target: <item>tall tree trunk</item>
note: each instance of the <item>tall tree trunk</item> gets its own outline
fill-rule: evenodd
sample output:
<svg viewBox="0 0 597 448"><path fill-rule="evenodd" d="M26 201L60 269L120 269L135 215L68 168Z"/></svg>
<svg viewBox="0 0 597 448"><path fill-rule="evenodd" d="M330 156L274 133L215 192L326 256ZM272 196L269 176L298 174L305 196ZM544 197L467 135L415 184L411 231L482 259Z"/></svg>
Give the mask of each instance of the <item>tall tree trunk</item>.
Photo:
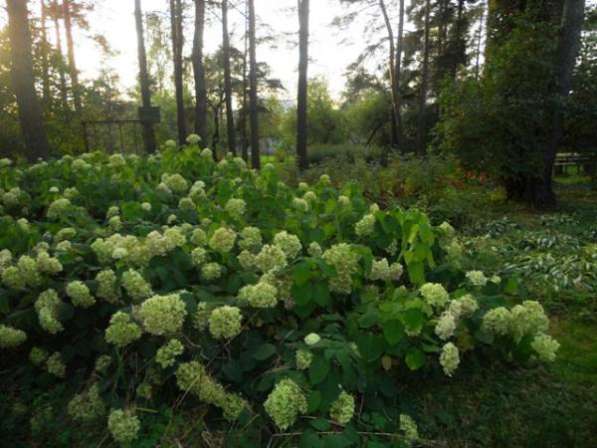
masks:
<svg viewBox="0 0 597 448"><path fill-rule="evenodd" d="M417 151L419 155L423 155L425 152L426 134L426 122L425 118L427 93L429 62L429 43L430 25L429 21L430 11L430 0L426 0L425 5L425 16L423 52L423 58L421 74L421 82L419 100L418 122L417 129Z"/></svg>
<svg viewBox="0 0 597 448"><path fill-rule="evenodd" d="M384 0L379 0L379 5L387 31L390 49L389 50L389 69L391 89L392 107L391 127L392 131L392 146L396 147L398 143L397 121L399 113L398 102L398 92L396 84L396 75L395 71L396 67L396 54L394 34L387 10L387 8Z"/></svg>
<svg viewBox="0 0 597 448"><path fill-rule="evenodd" d="M193 56L192 54L195 86L195 95L196 99L195 110L195 131L201 138L203 145L207 145L208 140L207 129L207 93L205 77L205 69L203 56L205 21L205 0L195 0L195 29L193 47Z"/></svg>
<svg viewBox="0 0 597 448"><path fill-rule="evenodd" d="M222 14L223 51L224 81L227 129L228 149L232 154L236 155L236 136L234 122L234 116L232 102L232 85L231 78L230 55L230 47L228 25L228 0L222 0L221 10Z"/></svg>
<svg viewBox="0 0 597 448"><path fill-rule="evenodd" d="M212 106L213 114L213 120L214 126L212 140L212 146L213 152L215 157L219 143L220 137L220 105L216 106Z"/></svg>
<svg viewBox="0 0 597 448"><path fill-rule="evenodd" d="M247 80L248 62L248 5L246 5L245 12L245 24L244 41L243 64L242 87L243 96L242 97L242 108L240 116L241 144L242 156L245 161L248 162L248 148L247 125L246 121L248 109L247 104L248 106L248 84Z"/></svg>
<svg viewBox="0 0 597 448"><path fill-rule="evenodd" d="M297 110L297 158L299 171L306 170L309 164L307 151L308 135L308 125L307 121L308 105L308 68L309 30L310 0L298 0L299 30L299 74L298 87Z"/></svg>
<svg viewBox="0 0 597 448"><path fill-rule="evenodd" d="M260 161L259 134L258 102L257 81L256 43L256 22L254 0L247 0L249 5L249 36L250 58L250 73L249 77L250 89L250 117L251 139L251 152L252 167L255 169L260 169L261 165Z"/></svg>
<svg viewBox="0 0 597 448"><path fill-rule="evenodd" d="M396 114L396 120L398 139L398 147L404 150L403 137L404 135L401 114L401 107L402 99L400 95L401 81L401 66L403 46L403 34L405 10L405 0L399 0L399 20L397 40L396 48L395 87L397 101Z"/></svg>
<svg viewBox="0 0 597 448"><path fill-rule="evenodd" d="M141 89L142 103L143 108L147 109L151 107L151 97L149 77L147 67L147 61L144 37L143 18L141 8L141 0L135 0L135 14L138 45L139 75L139 80ZM142 132L145 149L147 153L151 153L155 152L156 146L155 136L152 123L145 120L142 124Z"/></svg>
<svg viewBox="0 0 597 448"><path fill-rule="evenodd" d="M483 33L483 29L485 22L485 6L483 2L481 6L482 10L480 21L477 37L476 50L475 73L475 79L478 80L480 75L480 67L481 45Z"/></svg>
<svg viewBox="0 0 597 448"><path fill-rule="evenodd" d="M463 35L464 29L464 0L458 0L457 11L457 15L455 27L454 45L456 46L455 50L455 54L452 55L453 59L451 62L451 78L455 79L459 65L466 64L466 45L465 36Z"/></svg>
<svg viewBox="0 0 597 448"><path fill-rule="evenodd" d="M45 0L40 0L41 16L40 20L41 30L41 47L42 69L43 103L47 106L50 105L51 98L50 87L49 64L49 57L48 55L49 45L47 37L47 10Z"/></svg>
<svg viewBox="0 0 597 448"><path fill-rule="evenodd" d="M63 0L63 10L67 44L67 52L73 97L76 112L79 118L82 110L81 103L81 94L78 76L78 71L76 66L74 46L73 36L72 21L70 6L70 0Z"/></svg>
<svg viewBox="0 0 597 448"><path fill-rule="evenodd" d="M549 207L556 205L556 199L552 184L552 173L557 151L562 135L563 106L571 91L573 70L580 46L580 38L584 15L585 0L564 0L559 39L555 62L556 72L556 100L554 106L552 122L552 133L550 141L545 150L543 160L544 164L543 181L538 206Z"/></svg>
<svg viewBox="0 0 597 448"><path fill-rule="evenodd" d="M58 68L60 81L60 91L62 107L66 114L69 110L68 100L67 85L64 61L64 56L62 48L62 41L60 25L58 14L59 10L57 0L53 0L53 19L55 31L56 49L59 60Z"/></svg>
<svg viewBox="0 0 597 448"><path fill-rule="evenodd" d="M177 121L178 141L180 145L184 144L187 135L183 91L183 60L182 55L183 45L182 22L182 5L181 0L170 0L170 6L171 28L174 74L175 91L177 110Z"/></svg>
<svg viewBox="0 0 597 448"><path fill-rule="evenodd" d="M17 101L19 120L27 151L26 156L29 161L33 162L40 158L47 158L49 154L49 146L43 125L42 110L35 89L35 83L33 71L31 40L26 0L6 0L9 19L9 32L12 67L11 67L13 87Z"/></svg>

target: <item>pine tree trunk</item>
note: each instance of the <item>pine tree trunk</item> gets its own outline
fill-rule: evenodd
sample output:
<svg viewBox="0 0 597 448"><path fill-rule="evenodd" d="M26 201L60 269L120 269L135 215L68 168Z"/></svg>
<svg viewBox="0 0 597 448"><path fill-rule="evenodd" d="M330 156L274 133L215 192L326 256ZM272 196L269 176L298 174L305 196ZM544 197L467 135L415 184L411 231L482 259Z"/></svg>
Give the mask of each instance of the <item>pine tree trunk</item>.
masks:
<svg viewBox="0 0 597 448"><path fill-rule="evenodd" d="M395 71L396 67L396 54L394 34L384 0L379 0L379 6L383 17L387 32L390 47L389 52L389 67L391 90L392 106L391 123L392 137L391 135L392 142L392 146L395 147L398 145L398 129L397 122L399 114L398 101L398 92L396 82L396 75ZM387 159L387 155L385 156L384 161Z"/></svg>
<svg viewBox="0 0 597 448"><path fill-rule="evenodd" d="M485 23L485 8L482 4L482 11L479 28L477 36L476 49L475 74L475 79L479 81L480 71L480 67L481 45L484 25Z"/></svg>
<svg viewBox="0 0 597 448"><path fill-rule="evenodd" d="M464 0L458 0L457 11L457 15L455 27L455 34L454 39L456 47L456 54L453 55L453 61L451 61L451 72L450 74L452 79L456 79L457 70L459 65L466 64L466 45L465 36L463 35L464 29Z"/></svg>
<svg viewBox="0 0 597 448"><path fill-rule="evenodd" d="M64 54L62 48L62 41L60 25L58 14L59 10L57 0L53 0L53 19L55 31L56 49L59 59L59 64L58 68L60 81L60 91L62 107L64 112L68 113L69 109L67 87L66 75L64 63Z"/></svg>
<svg viewBox="0 0 597 448"><path fill-rule="evenodd" d="M205 8L205 0L195 0L195 30L193 48L193 66L195 85L195 95L196 99L195 110L195 131L201 138L202 143L205 147L208 141L207 126L207 93L205 77L204 52Z"/></svg>
<svg viewBox="0 0 597 448"><path fill-rule="evenodd" d="M426 137L426 122L425 118L427 94L429 58L429 46L430 22L429 18L430 14L430 0L426 0L425 5L425 16L423 52L423 60L421 74L421 82L419 100L418 122L417 129L417 151L419 155L424 155L425 151Z"/></svg>
<svg viewBox="0 0 597 448"><path fill-rule="evenodd" d="M46 107L50 105L51 99L50 85L49 66L49 58L48 54L49 44L47 38L47 11L45 3L45 0L40 0L41 16L40 20L41 30L41 47L42 69L42 78L43 94L42 99Z"/></svg>
<svg viewBox="0 0 597 448"><path fill-rule="evenodd" d="M138 45L139 75L139 80L141 89L142 103L143 108L147 108L151 107L151 97L149 77L147 69L147 59L144 39L143 18L141 8L141 0L135 0L135 14ZM142 122L142 134L146 153L154 153L156 148L156 143L154 131L152 123L148 122Z"/></svg>
<svg viewBox="0 0 597 448"><path fill-rule="evenodd" d="M67 53L72 90L75 109L76 113L80 118L82 109L81 102L81 94L78 76L78 71L76 66L74 46L73 36L72 21L70 6L70 0L63 0L63 9L67 46Z"/></svg>
<svg viewBox="0 0 597 448"><path fill-rule="evenodd" d="M396 50L396 61L395 59L396 66L394 71L395 73L395 86L397 102L396 111L396 119L398 143L398 148L406 149L403 143L404 134L401 113L401 105L402 99L400 95L401 81L401 73L402 69L401 64L402 60L403 42L404 17L405 13L405 0L399 0L399 20Z"/></svg>
<svg viewBox="0 0 597 448"><path fill-rule="evenodd" d="M246 13L244 39L243 66L242 85L242 90L243 94L242 99L242 108L240 116L240 121L239 125L241 134L242 156L247 163L249 158L248 153L248 146L249 146L247 134L247 123L246 123L248 107L248 79L247 81L248 63L248 6L245 11Z"/></svg>
<svg viewBox="0 0 597 448"><path fill-rule="evenodd" d="M221 10L222 14L223 52L224 78L225 99L226 111L228 149L232 154L236 155L236 135L234 123L234 116L232 102L232 85L231 78L230 55L230 47L228 25L228 0L222 0Z"/></svg>
<svg viewBox="0 0 597 448"><path fill-rule="evenodd" d="M298 6L299 22L299 74L298 87L297 110L297 159L299 171L306 170L309 164L307 151L308 135L307 108L308 96L308 68L309 24L310 7L309 0L299 0Z"/></svg>
<svg viewBox="0 0 597 448"><path fill-rule="evenodd" d="M181 0L170 0L171 33L172 37L172 48L173 54L174 76L175 91L177 110L177 125L178 141L180 145L184 144L187 137L183 90L183 63L182 54L183 46L182 23L182 5Z"/></svg>
<svg viewBox="0 0 597 448"><path fill-rule="evenodd" d="M39 158L47 158L49 154L49 146L43 125L42 110L35 89L35 83L33 71L31 40L26 0L6 0L9 19L9 35L11 47L12 76L13 88L17 101L18 113L21 129L25 142L27 159L31 162L35 162Z"/></svg>
<svg viewBox="0 0 597 448"><path fill-rule="evenodd" d="M259 134L258 100L257 83L256 41L256 22L254 0L247 0L249 5L249 38L250 68L249 80L250 88L250 118L251 140L251 153L252 167L255 169L260 169L261 165L260 161Z"/></svg>

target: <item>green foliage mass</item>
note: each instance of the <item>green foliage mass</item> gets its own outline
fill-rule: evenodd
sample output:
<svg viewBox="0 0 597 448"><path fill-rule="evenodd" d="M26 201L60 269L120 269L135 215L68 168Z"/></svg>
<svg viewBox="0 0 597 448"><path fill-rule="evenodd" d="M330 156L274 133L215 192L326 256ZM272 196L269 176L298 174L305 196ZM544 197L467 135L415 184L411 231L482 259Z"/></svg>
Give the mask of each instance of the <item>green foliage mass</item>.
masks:
<svg viewBox="0 0 597 448"><path fill-rule="evenodd" d="M227 158L216 164L210 151L191 146L178 151L169 149L148 157L91 153L27 166L4 163L0 173L3 203L0 313L9 365L24 363L27 371L53 373L48 382L68 381L80 393L88 382L98 383L97 398L111 410L109 425L113 435L127 441L136 436L145 406L170 406L182 393L186 401L201 400L206 423L229 421L260 418L270 430L274 429L261 407L279 384L292 384L292 394L304 396L306 403L288 411L285 399L272 398L267 413L278 425L304 427L303 416L340 419L345 428L342 437L353 437L356 426L349 422L348 395L363 398L371 407L396 405L397 377L418 375L421 370L457 375L458 365L482 354L526 363L552 357L559 344L541 333L547 326L528 326L528 319L545 321L540 305L509 314L511 282L506 279L487 279L479 272L467 276L460 266L459 244L450 225L433 226L423 212L393 208L383 211L375 204L370 205L354 183L337 190L326 175L311 185L302 182L296 190L281 182L274 167L267 164L260 174L248 169L241 158ZM31 347L53 353L46 366L28 364ZM497 310L508 318L496 333L484 318ZM313 359L304 371L296 367L296 351L309 350ZM181 344L164 363L164 347L175 337ZM104 364L108 355L117 368L96 369L97 359ZM56 322L49 334L41 323ZM342 391L346 406L336 404ZM85 295L85 306L80 306L79 295ZM399 433L399 427L390 425L389 431Z"/></svg>

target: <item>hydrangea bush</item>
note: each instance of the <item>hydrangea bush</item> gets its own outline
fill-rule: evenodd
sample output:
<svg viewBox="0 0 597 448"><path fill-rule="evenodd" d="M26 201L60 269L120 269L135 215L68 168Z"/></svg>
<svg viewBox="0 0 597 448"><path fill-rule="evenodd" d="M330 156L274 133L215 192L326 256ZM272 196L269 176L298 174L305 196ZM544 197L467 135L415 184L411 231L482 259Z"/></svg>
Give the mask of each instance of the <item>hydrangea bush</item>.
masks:
<svg viewBox="0 0 597 448"><path fill-rule="evenodd" d="M291 188L280 181L273 166L267 164L260 173L248 169L241 158L228 158L216 163L209 149L200 150L194 138L185 149L165 148L161 153L147 157L91 153L28 166L5 165L0 170L0 349L15 363L28 363L37 373L51 375L55 382L87 377L67 408L72 420L103 423L117 443L127 444L137 438L143 423L143 408L185 400L205 405L207 419L244 422L260 418L271 433L306 426L310 418L326 419L347 437L355 433L357 415L395 402L399 378L423 370L450 377L458 374L461 364L480 354L521 363L553 361L559 344L548 335L549 322L540 304L531 298L520 303L508 295L511 286L507 278L488 278L480 271L465 272L460 268L461 246L453 229L446 224L435 228L420 210L382 209L368 202L356 184L337 190L324 175L318 183ZM413 420L397 410L393 427L387 428L409 443L419 437Z"/></svg>

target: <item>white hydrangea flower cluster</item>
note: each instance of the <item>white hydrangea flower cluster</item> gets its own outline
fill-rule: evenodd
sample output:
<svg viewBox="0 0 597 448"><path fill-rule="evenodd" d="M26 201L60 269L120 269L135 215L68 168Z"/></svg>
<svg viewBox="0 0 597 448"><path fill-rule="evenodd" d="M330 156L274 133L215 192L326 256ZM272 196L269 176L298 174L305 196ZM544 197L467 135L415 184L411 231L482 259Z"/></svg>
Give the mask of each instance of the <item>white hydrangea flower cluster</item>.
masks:
<svg viewBox="0 0 597 448"><path fill-rule="evenodd" d="M60 378L64 378L66 374L66 367L59 352L56 352L49 356L46 362L46 368L49 373L55 376Z"/></svg>
<svg viewBox="0 0 597 448"><path fill-rule="evenodd" d="M109 207L106 213L106 219L110 220L109 219L120 215L120 210L118 206L114 205Z"/></svg>
<svg viewBox="0 0 597 448"><path fill-rule="evenodd" d="M449 299L449 294L441 284L437 283L426 283L420 287L420 293L428 304L435 308L441 309L448 303Z"/></svg>
<svg viewBox="0 0 597 448"><path fill-rule="evenodd" d="M71 300L74 306L84 308L88 308L94 305L96 302L95 298L91 295L90 291L86 284L81 281L70 281L66 287L66 293Z"/></svg>
<svg viewBox="0 0 597 448"><path fill-rule="evenodd" d="M505 336L509 334L512 326L512 315L511 311L504 307L497 307L490 310L483 316L482 327L483 330L491 334L498 336Z"/></svg>
<svg viewBox="0 0 597 448"><path fill-rule="evenodd" d="M179 200L178 204L178 208L182 210L194 210L195 208L195 204L191 197L184 197Z"/></svg>
<svg viewBox="0 0 597 448"><path fill-rule="evenodd" d="M22 255L19 259L17 263L17 267L19 274L26 285L31 288L39 286L42 282L42 278L38 269L37 261L31 257L27 255Z"/></svg>
<svg viewBox="0 0 597 448"><path fill-rule="evenodd" d="M48 289L40 294L37 299L34 306L37 313L40 326L51 334L56 334L64 330L62 323L58 320L58 314L59 308L62 304L56 291L52 289Z"/></svg>
<svg viewBox="0 0 597 448"><path fill-rule="evenodd" d="M187 313L185 304L179 294L170 294L168 295L156 295L146 300L142 303L138 313L144 328L149 333L155 335L173 334L181 330Z"/></svg>
<svg viewBox="0 0 597 448"><path fill-rule="evenodd" d="M336 274L329 282L330 290L342 294L348 294L352 291L353 283L352 276L358 272L359 255L353 251L351 246L346 243L340 243L332 246L324 252L322 256L324 260L336 270Z"/></svg>
<svg viewBox="0 0 597 448"><path fill-rule="evenodd" d="M196 245L197 246L202 246L206 244L207 242L207 236L204 230L200 228L195 228L192 232L190 240L192 244Z"/></svg>
<svg viewBox="0 0 597 448"><path fill-rule="evenodd" d="M469 293L459 298L450 301L447 310L440 315L435 327L435 334L442 340L446 340L454 336L459 320L462 318L471 316L478 308L478 303Z"/></svg>
<svg viewBox="0 0 597 448"><path fill-rule="evenodd" d="M256 257L255 262L260 271L264 273L271 272L269 271L277 272L283 269L287 266L287 260L286 255L282 249L275 245L264 245L259 253Z"/></svg>
<svg viewBox="0 0 597 448"><path fill-rule="evenodd" d="M274 245L280 248L284 253L287 259L288 260L292 260L298 256L302 249L302 245L299 239L296 235L292 235L285 231L281 231L276 234L273 241Z"/></svg>
<svg viewBox="0 0 597 448"><path fill-rule="evenodd" d="M63 269L62 265L58 259L49 255L47 251L39 251L36 257L36 264L37 268L40 272L45 273L50 275L54 275L60 273Z"/></svg>
<svg viewBox="0 0 597 448"><path fill-rule="evenodd" d="M128 445L137 439L140 428L140 422L137 416L130 410L117 409L111 411L108 420L108 428L115 441L124 446Z"/></svg>
<svg viewBox="0 0 597 448"><path fill-rule="evenodd" d="M303 199L305 200L311 205L317 201L317 195L312 191L308 191L303 195Z"/></svg>
<svg viewBox="0 0 597 448"><path fill-rule="evenodd" d="M66 198L60 198L53 201L49 206L46 215L48 219L58 219L70 209L72 205L70 200Z"/></svg>
<svg viewBox="0 0 597 448"><path fill-rule="evenodd" d="M111 263L113 259L141 260L145 260L145 254L142 253L142 246L140 243L138 238L132 235L123 236L117 233L116 233L105 239L103 238L97 238L90 246L96 255L100 264L107 264Z"/></svg>
<svg viewBox="0 0 597 448"><path fill-rule="evenodd" d="M302 370L307 370L310 366L313 359L313 355L310 351L303 349L296 350L295 359L297 369Z"/></svg>
<svg viewBox="0 0 597 448"><path fill-rule="evenodd" d="M264 408L280 430L285 430L294 424L298 416L307 412L307 399L299 386L292 379L283 379L277 383L264 403Z"/></svg>
<svg viewBox="0 0 597 448"><path fill-rule="evenodd" d="M311 242L308 247L307 251L310 256L315 258L323 256L322 255L323 251L319 243L315 242Z"/></svg>
<svg viewBox="0 0 597 448"><path fill-rule="evenodd" d="M401 277L404 271L403 267L400 263L396 262L390 265L386 258L383 258L379 260L373 260L371 270L369 274L369 279L373 281L377 281L379 280L388 282L393 281L398 281Z"/></svg>
<svg viewBox="0 0 597 448"><path fill-rule="evenodd" d="M176 358L181 355L184 351L184 347L182 343L177 339L170 339L166 344L159 348L156 354L156 362L164 369L173 366L176 361Z"/></svg>
<svg viewBox="0 0 597 448"><path fill-rule="evenodd" d="M195 395L202 401L216 406L222 409L224 414L224 418L230 421L236 420L249 405L243 398L236 394L226 392L223 386L213 379L204 366L199 361L193 361L179 365L176 374L178 387L185 392L189 392Z"/></svg>
<svg viewBox="0 0 597 448"><path fill-rule="evenodd" d="M96 295L100 298L105 300L109 303L116 304L119 300L121 295L119 286L117 284L117 277L115 273L112 269L104 269L97 274L95 279L97 283L97 288Z"/></svg>
<svg viewBox="0 0 597 448"><path fill-rule="evenodd" d="M256 266L256 255L252 253L247 250L242 250L237 257L240 264L243 269L249 271L253 271Z"/></svg>
<svg viewBox="0 0 597 448"><path fill-rule="evenodd" d="M177 173L174 174L164 173L161 178L162 183L168 187L172 192L179 194L183 194L188 191L189 187L187 180L181 175Z"/></svg>
<svg viewBox="0 0 597 448"><path fill-rule="evenodd" d="M153 293L151 286L143 277L140 273L132 269L131 269L123 273L122 278L122 285L130 297L135 301L139 301L150 297Z"/></svg>
<svg viewBox="0 0 597 448"><path fill-rule="evenodd" d="M475 271L470 271L466 273L466 277L467 279L473 286L482 287L486 285L488 281L487 277L486 277L482 271L474 270Z"/></svg>
<svg viewBox="0 0 597 448"><path fill-rule="evenodd" d="M479 306L475 298L470 294L465 295L453 300L451 300L449 305L448 310L456 319L463 317L469 317L476 312Z"/></svg>
<svg viewBox="0 0 597 448"><path fill-rule="evenodd" d="M27 338L27 334L23 331L12 327L0 324L0 348L13 348L18 346L25 342Z"/></svg>
<svg viewBox="0 0 597 448"><path fill-rule="evenodd" d="M241 310L237 307L225 305L214 309L211 313L209 319L209 330L212 336L216 339L232 339L241 333L242 327L242 317Z"/></svg>
<svg viewBox="0 0 597 448"><path fill-rule="evenodd" d="M362 217L360 221L355 224L355 232L358 237L364 237L369 236L373 234L375 228L375 224L376 220L374 214L367 214Z"/></svg>
<svg viewBox="0 0 597 448"><path fill-rule="evenodd" d="M105 332L105 338L107 342L121 348L139 339L142 335L142 331L140 326L134 322L132 320L130 315L121 311L118 311L111 317L109 325Z"/></svg>
<svg viewBox="0 0 597 448"><path fill-rule="evenodd" d="M96 360L94 370L99 373L101 374L106 373L108 369L112 363L112 359L111 356L107 355L100 355Z"/></svg>
<svg viewBox="0 0 597 448"><path fill-rule="evenodd" d="M451 377L457 368L460 363L459 349L451 342L447 342L443 347L440 356L440 364L442 367L444 372L447 376Z"/></svg>
<svg viewBox="0 0 597 448"><path fill-rule="evenodd" d="M236 232L228 228L222 227L216 230L212 236L209 241L209 247L217 252L223 253L227 253L231 251L235 244L237 236Z"/></svg>
<svg viewBox="0 0 597 448"><path fill-rule="evenodd" d="M207 250L202 247L196 247L191 253L191 260L193 265L197 267L200 267L209 259Z"/></svg>
<svg viewBox="0 0 597 448"><path fill-rule="evenodd" d="M201 269L201 274L203 278L207 281L211 281L219 279L223 274L223 266L216 262L211 262L203 265Z"/></svg>
<svg viewBox="0 0 597 448"><path fill-rule="evenodd" d="M454 315L450 311L445 311L439 318L435 328L435 333L441 340L446 340L453 336L457 326L457 321Z"/></svg>
<svg viewBox="0 0 597 448"><path fill-rule="evenodd" d="M331 419L338 423L342 425L346 425L353 418L355 409L355 400L353 396L344 391L342 391L339 396L332 404L330 408L330 415Z"/></svg>
<svg viewBox="0 0 597 448"><path fill-rule="evenodd" d="M118 168L124 166L126 163L126 161L122 154L113 154L108 158L108 163L111 168Z"/></svg>
<svg viewBox="0 0 597 448"><path fill-rule="evenodd" d="M238 245L241 250L254 251L259 250L262 245L262 237L260 228L250 226L242 229L240 233L240 239Z"/></svg>
<svg viewBox="0 0 597 448"><path fill-rule="evenodd" d="M240 219L245 213L247 204L244 200L237 198L232 198L227 201L225 208L226 212L231 216L236 219Z"/></svg>
<svg viewBox="0 0 597 448"><path fill-rule="evenodd" d="M106 411L106 406L101 398L98 384L93 384L89 389L82 393L75 395L68 404L67 409L68 415L74 420L80 422L90 422L95 420L104 415Z"/></svg>
<svg viewBox="0 0 597 448"><path fill-rule="evenodd" d="M407 443L411 444L417 441L419 437L418 427L415 421L408 415L404 414L400 414L399 421L399 428L402 433L404 433L404 437Z"/></svg>
<svg viewBox="0 0 597 448"><path fill-rule="evenodd" d="M550 336L543 333L538 333L534 338L531 344L532 349L536 352L539 359L544 362L551 362L555 361L557 352L560 346L558 342Z"/></svg>
<svg viewBox="0 0 597 448"><path fill-rule="evenodd" d="M1 250L0 251L0 273L7 267L12 263L13 256L9 249L3 249Z"/></svg>
<svg viewBox="0 0 597 448"><path fill-rule="evenodd" d="M309 211L309 203L305 199L297 197L293 199L292 206L297 210L305 213L305 212Z"/></svg>
<svg viewBox="0 0 597 448"><path fill-rule="evenodd" d="M321 341L321 337L316 333L309 333L309 334L305 336L304 341L308 346L313 346L317 344Z"/></svg>
<svg viewBox="0 0 597 448"><path fill-rule="evenodd" d="M193 134L189 134L186 139L187 144L192 145L197 145L201 142L201 138L199 135L192 133Z"/></svg>
<svg viewBox="0 0 597 448"><path fill-rule="evenodd" d="M524 336L547 332L549 325L549 320L542 305L536 301L527 300L520 304L514 306L511 311L511 316L512 334L516 342L521 340Z"/></svg>
<svg viewBox="0 0 597 448"><path fill-rule="evenodd" d="M239 292L238 299L248 302L249 305L255 308L271 308L275 307L278 301L277 295L278 291L276 287L269 283L264 281L261 281L254 285L248 285L243 287Z"/></svg>

